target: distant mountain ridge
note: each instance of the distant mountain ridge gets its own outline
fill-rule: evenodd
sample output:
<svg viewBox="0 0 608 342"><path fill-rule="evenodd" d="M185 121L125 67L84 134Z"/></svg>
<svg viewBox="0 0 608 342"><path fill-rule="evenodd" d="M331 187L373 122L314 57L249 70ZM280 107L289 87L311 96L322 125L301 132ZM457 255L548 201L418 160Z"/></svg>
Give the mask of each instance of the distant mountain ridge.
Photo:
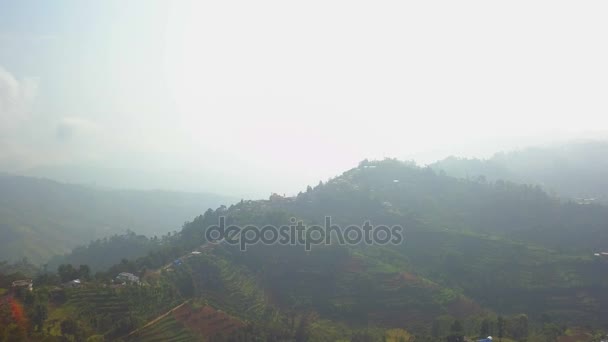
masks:
<svg viewBox="0 0 608 342"><path fill-rule="evenodd" d="M547 191L552 192L562 197L575 199L608 203L608 141L592 141L590 142L579 142L543 147L532 147L517 151L498 153L488 159L466 159L454 157L450 157L429 165L434 169L459 178L479 178L489 180L507 180L519 183L540 185Z"/></svg>
<svg viewBox="0 0 608 342"><path fill-rule="evenodd" d="M208 209L233 202L233 198L212 194L159 191L111 190L93 188L87 186L62 183L46 179L0 174L0 260L15 260L25 257L34 262L46 261L51 255L67 253L73 248L95 239L131 231L150 236L164 234L170 231L178 230L187 219L203 212Z"/></svg>

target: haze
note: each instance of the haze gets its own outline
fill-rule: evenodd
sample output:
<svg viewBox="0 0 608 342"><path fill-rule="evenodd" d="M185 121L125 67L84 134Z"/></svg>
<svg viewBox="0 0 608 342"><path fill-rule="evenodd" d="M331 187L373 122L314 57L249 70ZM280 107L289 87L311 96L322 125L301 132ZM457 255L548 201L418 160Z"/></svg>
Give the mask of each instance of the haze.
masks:
<svg viewBox="0 0 608 342"><path fill-rule="evenodd" d="M606 2L524 1L498 2L438 2L276 1L235 2L71 1L16 1L4 4L10 10L0 11L0 169L8 172L53 177L61 180L106 186L204 191L247 197L267 196L271 192L292 194L346 170L365 158L396 157L426 163L451 155L485 157L496 151L571 140L606 137L608 101L608 27Z"/></svg>

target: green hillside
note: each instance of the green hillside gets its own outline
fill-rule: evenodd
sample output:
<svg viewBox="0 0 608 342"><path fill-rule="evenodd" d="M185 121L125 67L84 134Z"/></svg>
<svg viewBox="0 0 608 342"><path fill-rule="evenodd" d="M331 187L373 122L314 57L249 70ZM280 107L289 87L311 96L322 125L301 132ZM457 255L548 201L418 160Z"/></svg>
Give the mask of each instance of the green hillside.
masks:
<svg viewBox="0 0 608 342"><path fill-rule="evenodd" d="M608 264L593 256L594 251L607 243L605 225L608 209L600 206L579 205L555 199L536 187L503 182L491 183L457 179L394 160L366 162L336 178L291 198L276 197L267 201L245 201L225 209L206 213L185 226L176 242L184 251L204 242L203 231L224 215L230 223L286 225L292 215L309 223L321 224L327 214L340 225L359 224L365 220L387 224L402 224L406 229L406 242L399 246L318 246L308 253L297 247L254 245L244 253L233 247L222 245L214 250L214 255L193 258L180 270L194 290L193 295L208 299L218 306L245 318L250 307L244 299L237 300L244 306L234 308L230 299L213 292L213 287L234 295L240 292L229 286L241 283L233 279L226 283L216 282L226 270L235 267L251 282L246 293L257 293L280 312L315 312L320 318L355 329L363 324L384 328L403 328L424 335L432 335L432 323L448 317L462 319L473 331L479 327L481 317L526 314L537 330L547 318L563 324L605 327L600 317L606 314L608 281L602 276L608 269ZM212 268L200 268L200 262L214 264ZM142 265L152 260L141 259ZM205 282L197 283L199 275Z"/></svg>
<svg viewBox="0 0 608 342"><path fill-rule="evenodd" d="M145 257L123 261L96 275L84 289L67 291L67 301L51 306L50 318L62 313L76 322L82 334L103 336L107 340L125 339L130 341L191 340L224 341L388 341L396 334L403 341L445 341L447 337L500 335L507 341L557 341L559 336L599 336L608 327L602 317L608 316L608 297L607 260L592 254L608 242L606 227L608 208L565 202L548 195L538 188L511 183L458 179L394 159L375 162L367 161L337 177L290 198L273 195L269 200L247 201L205 212L184 225L180 233L162 237ZM327 216L342 227L370 220L373 224L400 225L405 228L405 242L394 245L340 245L336 243L315 245L308 252L302 245L254 244L244 251L229 243L209 244L204 232L224 216L228 225L289 225L293 217L308 225L323 224ZM134 272L142 277L143 284L112 289L112 280L118 272ZM60 319L50 323L55 332Z"/></svg>
<svg viewBox="0 0 608 342"><path fill-rule="evenodd" d="M23 177L0 174L0 260L17 260L25 257L36 263L47 261L50 256L69 252L74 247L87 243L92 240L130 231L151 236L164 234L170 231L178 230L185 221L210 207L215 208L222 204L230 203L231 199L211 194L183 193L159 191L144 191L104 190L77 185L65 184L43 179Z"/></svg>

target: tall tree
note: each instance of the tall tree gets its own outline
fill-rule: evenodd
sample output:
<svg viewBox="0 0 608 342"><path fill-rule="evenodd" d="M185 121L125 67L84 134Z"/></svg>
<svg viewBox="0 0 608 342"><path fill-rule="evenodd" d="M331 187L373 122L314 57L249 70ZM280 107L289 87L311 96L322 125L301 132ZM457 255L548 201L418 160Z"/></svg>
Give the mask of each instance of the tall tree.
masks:
<svg viewBox="0 0 608 342"><path fill-rule="evenodd" d="M528 317L524 314L520 314L515 317L509 322L508 327L510 332L510 336L514 338L519 341L526 341L528 334Z"/></svg>
<svg viewBox="0 0 608 342"><path fill-rule="evenodd" d="M499 316L497 320L497 325L499 342L501 342L505 332L505 321L503 317L501 316Z"/></svg>
<svg viewBox="0 0 608 342"><path fill-rule="evenodd" d="M484 338L490 335L491 333L490 325L491 327L490 320L486 318L482 321L480 329L480 337Z"/></svg>
<svg viewBox="0 0 608 342"><path fill-rule="evenodd" d="M450 330L450 334L447 339L447 342L464 342L464 329L462 324L459 320L455 320L451 326Z"/></svg>

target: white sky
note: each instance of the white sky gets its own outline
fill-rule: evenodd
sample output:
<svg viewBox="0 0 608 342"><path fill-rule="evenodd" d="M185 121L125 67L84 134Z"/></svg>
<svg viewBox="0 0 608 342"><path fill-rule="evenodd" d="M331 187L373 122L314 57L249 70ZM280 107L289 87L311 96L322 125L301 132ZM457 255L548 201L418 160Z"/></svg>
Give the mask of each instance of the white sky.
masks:
<svg viewBox="0 0 608 342"><path fill-rule="evenodd" d="M32 76L40 85L28 117L35 117L36 126L30 120L17 137L0 139L8 168L27 154L28 166L61 165L87 165L145 170L159 176L140 186L213 191L245 196L267 196L271 191L293 193L350 168L364 158L398 157L426 163L453 154L463 156L487 156L499 150L582 137L603 136L608 129L608 3L604 1L567 2L563 1L393 1L186 1L169 3L116 3L85 32L68 27L62 32L46 32L43 26L35 34L55 38L43 52L57 57L10 64L2 60L28 52L23 48L26 30L0 29L0 42L15 44L21 49L0 49L0 65L7 75L0 85L0 94L7 98L11 88L30 89ZM68 68L57 51L69 51ZM66 73L49 73L60 64Z"/></svg>

